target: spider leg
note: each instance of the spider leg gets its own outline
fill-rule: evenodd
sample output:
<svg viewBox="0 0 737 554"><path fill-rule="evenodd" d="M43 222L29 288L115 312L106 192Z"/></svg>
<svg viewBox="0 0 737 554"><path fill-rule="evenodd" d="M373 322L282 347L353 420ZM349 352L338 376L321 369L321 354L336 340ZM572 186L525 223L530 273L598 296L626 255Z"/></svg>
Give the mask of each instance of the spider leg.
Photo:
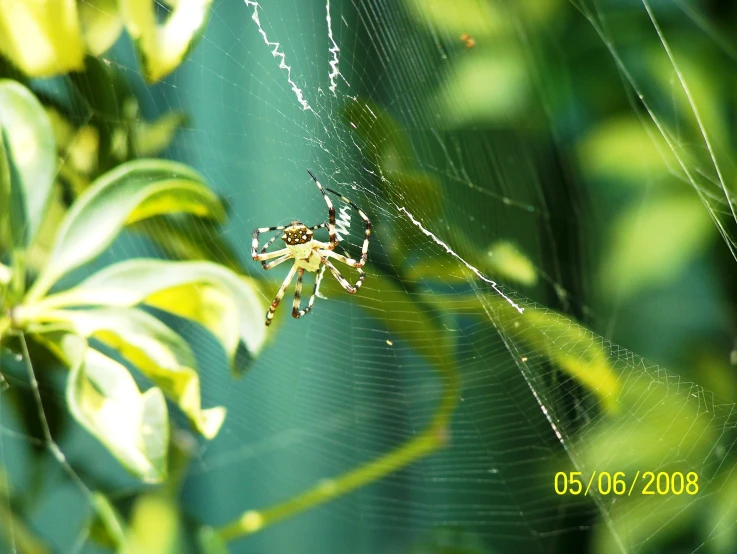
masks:
<svg viewBox="0 0 737 554"><path fill-rule="evenodd" d="M366 274L359 265L355 267L359 274L359 278L355 285L351 285L341 274L337 268L329 261L326 254L330 251L320 251L317 253L321 256L321 260L324 265L328 267L336 279L349 294L355 294L364 282Z"/></svg>
<svg viewBox="0 0 737 554"><path fill-rule="evenodd" d="M337 243L335 227L335 209L330 199L324 190L322 186L313 173L308 168L308 172L318 187L328 207L329 215L328 228L330 239L330 250L334 249Z"/></svg>
<svg viewBox="0 0 737 554"><path fill-rule="evenodd" d="M358 268L364 266L367 260L369 241L371 234L372 226L370 221L366 214L353 202L339 193L329 188L326 189L340 198L358 212L359 216L363 219L366 225L361 257L354 267Z"/></svg>
<svg viewBox="0 0 737 554"><path fill-rule="evenodd" d="M264 269L269 270L288 260L294 256L290 253L292 252L288 252L281 257L271 262L267 263L264 261L261 262Z"/></svg>
<svg viewBox="0 0 737 554"><path fill-rule="evenodd" d="M283 255L287 250L286 248L270 253L265 253L266 248L273 243L276 237L274 237L265 245L260 254L257 254L258 244L258 236L262 233L277 231L285 229L287 226L275 226L277 227L262 228L258 228L253 231L251 255L254 261L261 261L277 257Z"/></svg>
<svg viewBox="0 0 737 554"><path fill-rule="evenodd" d="M312 294L307 306L304 310L299 309L301 308L300 292L301 293L302 278L304 270L302 268L300 274L299 274L296 288L292 314L295 319L303 316L310 312L313 306L319 286L323 276L325 268L324 264L317 274Z"/></svg>
<svg viewBox="0 0 737 554"><path fill-rule="evenodd" d="M265 254L268 248L279 236L278 234L273 237L263 246L259 255L262 265L265 270L268 270L282 262L291 257L288 248L280 249L271 253ZM276 256L271 255L275 253L286 253L280 261L275 262L267 264L266 260Z"/></svg>
<svg viewBox="0 0 737 554"><path fill-rule="evenodd" d="M360 263L355 260L344 255L339 254L333 251L327 250L325 251L326 257L333 258L351 267L358 268L363 267Z"/></svg>
<svg viewBox="0 0 737 554"><path fill-rule="evenodd" d="M268 327L270 325L276 310L285 293L287 287L291 281L297 271L297 267L295 263L291 269L288 274L277 293L266 315L266 319L265 323Z"/></svg>

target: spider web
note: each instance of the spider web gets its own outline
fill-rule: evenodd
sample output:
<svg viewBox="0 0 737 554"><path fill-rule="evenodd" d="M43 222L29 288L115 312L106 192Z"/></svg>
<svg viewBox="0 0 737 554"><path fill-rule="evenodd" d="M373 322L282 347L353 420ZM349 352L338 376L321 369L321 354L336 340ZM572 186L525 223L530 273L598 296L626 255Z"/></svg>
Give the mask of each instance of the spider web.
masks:
<svg viewBox="0 0 737 554"><path fill-rule="evenodd" d="M366 281L355 297L342 292L328 272L312 313L300 320L290 319L291 286L274 318L273 341L239 381L228 375L225 355L196 329L181 330L197 349L205 406L226 405L229 416L215 441L196 443L181 495L182 511L195 521L219 526L247 510L268 507L375 458L423 433L444 391L439 366L457 372L462 381L446 447L377 482L230 545L233 552L438 552L452 543L461 552L632 552L668 550L726 552L735 545L734 431L737 418L730 386L698 368L729 363L723 335L729 324L713 268L686 266L680 274L652 279L645 293L633 294L643 261L640 239L672 232L671 222L656 220L657 198L672 186L703 214L734 258L736 239L729 136L717 114L703 111L709 93L679 32L714 51L722 72L734 70L735 52L698 3L631 2L461 3L458 16L440 2L215 2L208 27L183 67L161 84L148 89L125 46L110 55L110 63L137 87L148 114L181 108L192 117L168 154L199 169L231 206L231 217L221 236L233 246L250 275L269 280L275 294L290 264L265 272L248 258L254 227L325 222L326 207L305 169L362 207L374 223ZM48 451L44 486L21 511L58 552L100 552L90 537L93 491L101 489L122 506L143 489L103 449L78 429L55 442L48 424L65 410L62 375L41 376L30 357L4 358L2 365L28 368L27 379L12 371L9 384L27 392L42 426L40 441L24 431L17 410L1 398L0 443L6 488L22 488L31 481L26 464L34 450ZM699 495L555 495L554 479L559 472L625 472L628 485L637 471L697 472ZM617 147L589 129L617 123L606 109L583 103L592 96L626 115L626 125L647 130L651 150L635 151L633 167L604 167L616 177L627 171L639 184L623 192L599 177L596 154ZM636 205L631 241L623 246L624 279L609 287L599 276L617 214L611 206ZM343 245L356 256L363 238L360 218L335 199ZM575 44L597 51L610 67L585 68L564 42L566 24L585 34ZM99 264L157 251L141 237L126 237ZM700 334L720 337L698 343L709 349L699 364L681 343ZM5 538L10 552L22 551L12 525ZM21 508L6 502L3 511L10 515ZM473 48L459 38L463 32L474 38Z"/></svg>

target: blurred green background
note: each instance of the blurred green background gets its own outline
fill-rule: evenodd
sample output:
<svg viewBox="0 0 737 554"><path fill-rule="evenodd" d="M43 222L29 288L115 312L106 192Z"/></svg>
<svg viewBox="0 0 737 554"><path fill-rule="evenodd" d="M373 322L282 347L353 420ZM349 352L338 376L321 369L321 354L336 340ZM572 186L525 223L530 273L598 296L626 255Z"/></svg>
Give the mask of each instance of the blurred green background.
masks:
<svg viewBox="0 0 737 554"><path fill-rule="evenodd" d="M0 452L7 485L0 513L7 552L218 552L219 545L201 538L247 511L268 508L420 437L444 397L455 403L446 446L364 487L228 543L230 552L275 553L732 552L737 551L737 483L734 452L737 391L735 331L735 173L736 9L729 1L585 0L292 2L164 2L68 1L55 7L82 25L65 27L51 9L19 18L14 1L0 9L4 37L35 20L58 55L41 68L24 58L21 38L0 39L1 75L24 83L69 126L55 125L63 205L69 205L97 176L126 160L155 156L181 161L199 171L222 200L230 216L224 226L164 217L123 234L95 261L95 268L136 256L212 259L257 280L264 302L270 302L287 268L265 273L249 256L254 227L324 222L326 209L305 169L361 206L374 223L366 283L356 296L345 295L329 278L312 314L294 321L283 304L262 352L239 358L239 375L233 375L220 345L195 325L161 316L189 341L197 358L204 407L225 406L229 413L217 437L208 441L189 430L186 419L173 409L168 481L145 486L69 415L64 394L65 373L40 353L31 359L52 436L66 457L63 463L51 456L21 356L2 352L9 388L0 395ZM697 495L555 495L554 477L560 471L608 472L698 472L700 491ZM482 279L409 219L408 213L487 279ZM360 219L354 214L347 246L353 253L362 240ZM117 540L104 511L116 512L125 540ZM520 314L487 280L492 280L526 312ZM133 372L142 389L151 383Z"/></svg>

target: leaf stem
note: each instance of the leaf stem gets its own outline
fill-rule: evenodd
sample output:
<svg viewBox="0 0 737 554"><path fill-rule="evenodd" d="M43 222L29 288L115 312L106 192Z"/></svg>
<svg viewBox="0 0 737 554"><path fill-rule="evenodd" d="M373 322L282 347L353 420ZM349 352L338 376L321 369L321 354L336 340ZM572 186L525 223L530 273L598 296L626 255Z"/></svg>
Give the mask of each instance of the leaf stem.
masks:
<svg viewBox="0 0 737 554"><path fill-rule="evenodd" d="M283 502L262 510L249 510L216 531L222 540L229 541L253 534L270 525L348 493L358 488L380 479L408 465L414 461L444 446L448 439L448 426L457 402L459 385L457 374L454 368L449 366L442 369L444 386L441 400L431 422L420 435L408 441L386 454L336 478L323 480L304 492Z"/></svg>

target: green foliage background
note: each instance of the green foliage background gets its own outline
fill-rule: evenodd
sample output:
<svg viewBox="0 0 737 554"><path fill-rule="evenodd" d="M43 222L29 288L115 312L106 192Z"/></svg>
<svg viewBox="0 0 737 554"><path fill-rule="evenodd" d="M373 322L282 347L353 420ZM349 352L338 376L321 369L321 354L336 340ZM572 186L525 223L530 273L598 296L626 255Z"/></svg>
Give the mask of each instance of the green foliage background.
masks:
<svg viewBox="0 0 737 554"><path fill-rule="evenodd" d="M726 553L737 549L733 404L737 399L733 282L735 241L734 199L735 9L728 2L541 1L501 2L417 0L332 3L334 29L339 29L341 69L355 101L330 95L325 77L329 48L324 3L265 4L257 14L270 39L279 42L315 113L304 112L253 19L254 7L243 3L170 2L157 7L160 21L174 9L209 14L183 44L158 41L152 2L80 1L80 29L45 23L61 55L36 66L0 39L4 76L26 83L46 106L62 162L56 176L63 192L54 219L100 175L133 159L158 155L192 165L220 196L230 216L225 223L163 213L133 224L86 274L133 255L216 261L230 270L257 278L266 303L280 281L249 260L251 229L288 220L323 221L324 206L312 201L304 169L310 167L368 211L376 227L368 284L355 298L322 301L306 320L280 322L263 351L237 357L231 374L223 345L193 325L160 316L190 342L197 360L204 404L228 409L223 429L213 441L195 437L184 418L173 415L167 481L150 488L124 471L119 460L70 419L63 392L67 377L42 349L30 352L47 420L69 466L50 456L29 387L12 354L2 354L11 387L3 393L2 450L10 489L1 514L8 542L21 551L219 552L224 537L231 552L691 552L701 545L707 552ZM553 492L553 475L570 471L698 471L705 489L697 498L559 498ZM403 469L353 492L320 489L320 483L404 446ZM501 284L526 311L523 316L425 236L397 209L406 207L472 265ZM52 238L28 253L32 278L48 257ZM465 463L477 453L502 475L478 477ZM365 410L355 422L330 418L352 401ZM59 81L30 79L32 73L73 85L79 97L59 97ZM463 399L447 432L453 441L436 453L450 412ZM383 372L400 376L398 394L382 378ZM282 521L281 505L307 511ZM330 300L341 294L330 282L323 291ZM413 444L411 430L430 429ZM84 494L65 469L80 477ZM14 28L7 16L0 30Z"/></svg>

